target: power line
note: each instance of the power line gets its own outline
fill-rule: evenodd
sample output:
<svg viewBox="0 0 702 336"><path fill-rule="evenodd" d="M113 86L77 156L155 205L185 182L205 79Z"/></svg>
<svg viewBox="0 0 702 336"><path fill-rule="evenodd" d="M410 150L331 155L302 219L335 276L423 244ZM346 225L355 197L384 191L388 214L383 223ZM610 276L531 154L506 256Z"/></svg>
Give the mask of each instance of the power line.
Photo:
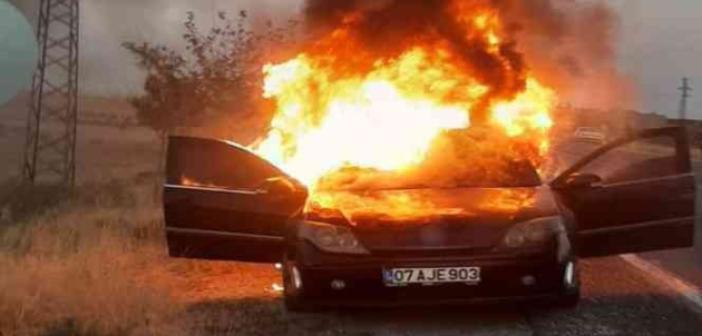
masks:
<svg viewBox="0 0 702 336"><path fill-rule="evenodd" d="M215 0L211 0L210 2L211 18L211 27L214 28L216 24L216 14L217 16L215 5Z"/></svg>

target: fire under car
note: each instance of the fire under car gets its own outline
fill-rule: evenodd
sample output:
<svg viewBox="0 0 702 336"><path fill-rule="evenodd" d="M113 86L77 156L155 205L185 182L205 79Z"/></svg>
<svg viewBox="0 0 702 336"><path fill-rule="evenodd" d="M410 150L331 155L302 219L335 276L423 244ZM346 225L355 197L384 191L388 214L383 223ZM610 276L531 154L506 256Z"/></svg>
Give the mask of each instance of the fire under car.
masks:
<svg viewBox="0 0 702 336"><path fill-rule="evenodd" d="M168 247L171 257L195 258L281 264L283 273L284 301L288 310L299 311L325 307L479 303L483 302L544 301L563 307L576 305L581 295L577 259L691 246L693 242L696 188L686 131L679 127L645 130L592 150L548 182L542 181L533 165L521 163L512 166L503 180L474 181L449 188L429 185L408 185L393 188L326 190L326 196L348 200L348 204L366 204L362 211L336 209L314 212L305 210L310 191L280 169L245 148L226 141L174 136L168 141L167 178L163 197ZM416 211L406 217L396 212L389 200L405 202ZM196 186L190 180L207 181Z"/></svg>

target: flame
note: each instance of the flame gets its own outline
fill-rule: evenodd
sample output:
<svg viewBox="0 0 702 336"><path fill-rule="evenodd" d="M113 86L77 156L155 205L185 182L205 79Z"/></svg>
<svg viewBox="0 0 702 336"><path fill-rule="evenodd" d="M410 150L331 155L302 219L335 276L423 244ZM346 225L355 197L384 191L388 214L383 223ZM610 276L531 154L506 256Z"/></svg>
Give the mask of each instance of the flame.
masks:
<svg viewBox="0 0 702 336"><path fill-rule="evenodd" d="M452 1L450 7L473 45L495 58L516 82L524 80L525 85L499 89L484 79L480 67L465 66L462 54L457 52L446 39L430 34L418 36L393 48L393 41L387 41L390 52L380 53L365 47L354 32L364 14L357 12L346 15L337 28L308 46L296 56L286 61L264 66L264 97L275 102L277 107L266 136L251 149L310 187L312 197L320 180L345 168L371 169L381 171L407 171L422 165L435 140L449 131L471 129L472 114L484 108L487 112L487 123L503 136L531 144L541 156L549 149L548 134L553 125L551 113L556 101L555 93L527 71L515 69L508 61L505 49L513 43L504 31L499 13L487 5L478 2ZM398 199L393 202L415 208L414 201ZM320 197L321 203L330 202Z"/></svg>
<svg viewBox="0 0 702 336"><path fill-rule="evenodd" d="M179 183L184 186L193 187L214 187L214 184L202 182L192 178L185 176L181 176Z"/></svg>
<svg viewBox="0 0 702 336"><path fill-rule="evenodd" d="M484 218L486 214L507 217L511 217L521 209L532 207L547 194L528 188L520 189L454 190L443 190L377 191L362 194L351 192L320 192L313 200L309 202L307 212L314 220L331 221L342 219L352 226L360 226L371 221L382 220L388 223L429 223L444 218L458 218L463 219ZM328 209L336 210L329 213ZM470 203L464 200L471 199Z"/></svg>
<svg viewBox="0 0 702 336"><path fill-rule="evenodd" d="M384 193L370 197L348 192L336 193L328 193L320 192L308 205L307 212L312 213L320 212L324 209L337 209L355 226L357 218L366 216L375 217L382 216L398 220L436 217L444 215L470 215L466 209L459 207L445 207L439 206L432 200L417 193Z"/></svg>
<svg viewBox="0 0 702 336"><path fill-rule="evenodd" d="M518 95L514 100L506 102L501 102L495 105L492 112L493 121L501 126L508 136L513 137L527 136L531 137L538 146L542 155L546 153L549 147L548 136L549 132L554 125L550 112L555 103L555 100L553 91L543 86L533 78L529 78L527 82L526 90Z"/></svg>
<svg viewBox="0 0 702 336"><path fill-rule="evenodd" d="M435 137L443 130L469 127L469 117L466 111L470 107L467 101L448 104L438 101L433 93L451 90L453 85L449 77L450 67L433 67L422 69L430 61L427 52L422 49L413 49L395 60L377 62L374 70L364 76L339 79L332 79L329 73L316 67L313 60L303 55L283 64L266 66L265 96L277 100L279 109L271 124L272 128L267 138L256 150L264 156L307 184L313 185L323 175L344 166L353 166L386 170L401 169L420 162ZM476 83L466 95L477 97L485 90ZM317 104L309 102L326 101L323 111L319 111Z"/></svg>
<svg viewBox="0 0 702 336"><path fill-rule="evenodd" d="M387 219L400 223L404 221L430 221L437 218L448 217L458 217L465 218L485 216L486 213L512 215L521 208L533 206L538 198L543 196L532 190L522 189L494 189L477 192L465 191L430 190L394 191L379 191L363 194L351 192L320 192L308 205L307 212L318 216L324 216L324 209L337 209L351 225L358 225L367 218L378 219ZM468 203L456 195L470 198L472 202Z"/></svg>

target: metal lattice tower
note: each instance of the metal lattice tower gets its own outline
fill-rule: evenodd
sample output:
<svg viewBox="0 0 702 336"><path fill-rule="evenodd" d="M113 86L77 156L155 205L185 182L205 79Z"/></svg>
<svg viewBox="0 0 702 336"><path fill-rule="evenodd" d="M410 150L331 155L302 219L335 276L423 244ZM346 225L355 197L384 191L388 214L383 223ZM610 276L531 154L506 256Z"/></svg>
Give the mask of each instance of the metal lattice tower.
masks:
<svg viewBox="0 0 702 336"><path fill-rule="evenodd" d="M33 78L30 107L27 126L25 156L23 174L25 180L32 183L39 182L73 184L75 179L75 158L78 94L79 0L41 0L40 4L36 34L39 47L39 56L37 68Z"/></svg>
<svg viewBox="0 0 702 336"><path fill-rule="evenodd" d="M693 90L690 84L689 78L686 77L682 79L682 86L677 90L681 91L681 97L679 109L679 116L680 120L686 120L687 116L688 100L691 96L690 92Z"/></svg>

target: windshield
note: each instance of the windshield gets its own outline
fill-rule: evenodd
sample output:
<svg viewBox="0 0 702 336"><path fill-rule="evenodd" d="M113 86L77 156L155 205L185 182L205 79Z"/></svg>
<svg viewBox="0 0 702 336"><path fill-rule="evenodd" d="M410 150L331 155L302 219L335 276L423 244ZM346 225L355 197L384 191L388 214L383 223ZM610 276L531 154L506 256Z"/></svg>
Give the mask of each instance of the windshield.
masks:
<svg viewBox="0 0 702 336"><path fill-rule="evenodd" d="M478 131L451 131L443 134L436 139L424 160L418 164L401 170L387 171L354 167L346 167L325 176L316 187L320 190L383 190L437 188L514 188L539 186L542 182L534 163L530 159L535 150L529 146L506 138L495 137L485 138L485 133Z"/></svg>

